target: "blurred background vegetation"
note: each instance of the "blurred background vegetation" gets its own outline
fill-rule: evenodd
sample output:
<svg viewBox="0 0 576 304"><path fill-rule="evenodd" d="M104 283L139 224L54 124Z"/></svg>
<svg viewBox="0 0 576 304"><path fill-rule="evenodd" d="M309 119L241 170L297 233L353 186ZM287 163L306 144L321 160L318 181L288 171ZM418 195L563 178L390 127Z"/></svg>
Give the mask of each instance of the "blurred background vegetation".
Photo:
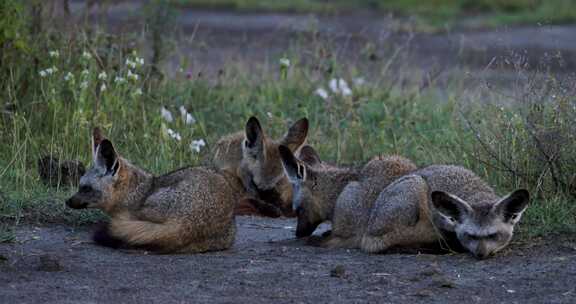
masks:
<svg viewBox="0 0 576 304"><path fill-rule="evenodd" d="M360 10L378 11L417 19L422 23L432 27L441 27L452 26L462 19L475 18L475 23L485 26L537 23L562 23L574 21L576 17L576 0L556 0L552 1L542 0L431 0L427 1L411 0L302 0L280 1L254 0L175 0L176 4L195 8L228 9L247 11L290 12L343 13Z"/></svg>
<svg viewBox="0 0 576 304"><path fill-rule="evenodd" d="M211 146L220 136L240 130L250 115L258 116L268 132L279 137L290 123L302 117L308 117L312 123L309 141L326 161L341 164L362 163L377 154L403 154L422 166L435 163L452 163L468 167L486 179L502 194L522 186L528 188L534 198L522 227L527 236L573 231L576 226L576 155L575 151L576 109L574 78L559 76L552 72L527 71L523 62L511 57L513 73L518 76L506 95L478 83L479 94L467 94L461 75L448 78L439 93L436 75L425 71L406 73L409 62L402 47L392 46L386 59L375 63L368 61L377 73L366 73L361 62L349 62L335 51L338 47L330 37L294 37L294 47L285 50L284 56L262 66L234 61L227 62L212 78L188 73L187 61L174 52L180 40L171 34L177 32L177 7L166 1L150 1L143 9L144 28L130 33L115 33L92 23L78 21L71 32L69 23L61 25L49 2L6 0L0 2L0 221L0 240L11 240L11 229L21 223L55 223L78 224L97 221L103 217L97 212L76 212L66 209L62 200L76 189L58 183L54 189L40 180L38 160L45 156L90 164L89 135L93 126L101 126L123 156L157 175L182 166L206 164ZM550 22L572 20L574 1L499 0L467 1L289 1L229 0L213 1L179 0L177 4L209 7L293 11L344 10L349 8L378 9L440 20L474 12L493 13L500 18L528 22L540 13ZM167 74L171 59L181 67ZM207 143L205 147L194 145L201 140Z"/></svg>

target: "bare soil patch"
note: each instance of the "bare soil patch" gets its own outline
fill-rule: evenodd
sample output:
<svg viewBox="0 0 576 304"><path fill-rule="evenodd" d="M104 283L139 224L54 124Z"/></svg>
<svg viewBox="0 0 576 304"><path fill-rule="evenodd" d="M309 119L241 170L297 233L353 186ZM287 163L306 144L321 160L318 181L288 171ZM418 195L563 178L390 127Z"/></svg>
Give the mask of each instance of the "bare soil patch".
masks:
<svg viewBox="0 0 576 304"><path fill-rule="evenodd" d="M357 250L330 250L308 246L293 237L295 223L293 219L270 219L240 216L237 221L239 229L235 245L232 250L196 255L153 255L143 251L120 251L97 246L90 241L90 229L59 226L34 227L28 226L18 229L16 243L0 244L0 303L84 303L105 302L138 303L144 302L167 303L303 303L431 303L574 303L576 299L576 240L564 237L541 240L538 244L514 243L508 250L490 259L479 261L468 255L394 254L369 255Z"/></svg>

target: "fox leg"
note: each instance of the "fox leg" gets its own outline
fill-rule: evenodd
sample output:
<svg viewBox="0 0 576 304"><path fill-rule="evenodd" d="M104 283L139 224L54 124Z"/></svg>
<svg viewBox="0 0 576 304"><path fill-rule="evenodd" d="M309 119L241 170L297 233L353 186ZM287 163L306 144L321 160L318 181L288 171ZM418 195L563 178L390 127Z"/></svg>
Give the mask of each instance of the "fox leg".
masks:
<svg viewBox="0 0 576 304"><path fill-rule="evenodd" d="M121 239L111 235L108 223L100 223L93 235L92 240L97 244L101 246L108 247L116 249L126 246L125 242Z"/></svg>
<svg viewBox="0 0 576 304"><path fill-rule="evenodd" d="M245 197L238 202L235 208L234 215L262 215L268 217L276 218L282 216L282 212L280 208L269 203L257 199Z"/></svg>
<svg viewBox="0 0 576 304"><path fill-rule="evenodd" d="M336 203L332 223L332 229L329 234L309 239L309 244L326 248L358 248L361 234L361 228L364 224L366 216L365 211L361 204L362 197L361 192L361 185L357 182L350 182L344 189L339 196Z"/></svg>
<svg viewBox="0 0 576 304"><path fill-rule="evenodd" d="M358 237L354 236L346 238L331 235L329 236L310 236L307 242L308 245L332 249L338 248L342 248L351 249L358 248L360 241Z"/></svg>
<svg viewBox="0 0 576 304"><path fill-rule="evenodd" d="M429 221L422 209L427 203L429 190L426 182L422 177L414 175L409 175L399 179L384 189L380 194L371 211L367 226L361 241L361 250L371 253L383 252L392 247L415 245L434 241L435 236L433 228L430 226Z"/></svg>

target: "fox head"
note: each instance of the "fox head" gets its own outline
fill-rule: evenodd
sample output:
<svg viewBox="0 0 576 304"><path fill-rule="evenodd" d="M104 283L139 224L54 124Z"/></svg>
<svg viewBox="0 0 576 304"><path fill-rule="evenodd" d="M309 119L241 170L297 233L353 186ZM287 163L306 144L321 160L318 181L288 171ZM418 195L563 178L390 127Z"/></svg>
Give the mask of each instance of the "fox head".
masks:
<svg viewBox="0 0 576 304"><path fill-rule="evenodd" d="M251 117L247 122L245 130L245 139L242 146L243 152L243 158L240 167L242 177L250 179L249 181L245 181L245 184L251 185L256 191L265 191L272 190L284 177L282 166L278 149L278 145L284 145L291 151L296 151L305 141L307 137L309 124L307 119L303 118L295 122L281 140L275 141L268 138L262 128L260 123L255 117Z"/></svg>
<svg viewBox="0 0 576 304"><path fill-rule="evenodd" d="M67 206L74 209L93 208L99 208L109 213L120 205L128 194L130 186L135 180L133 177L136 169L127 161L120 157L115 150L111 141L103 137L99 128L93 130L91 149L93 154L93 165L80 179L78 192L71 197L66 202Z"/></svg>
<svg viewBox="0 0 576 304"><path fill-rule="evenodd" d="M442 191L435 191L431 193L432 210L435 223L440 229L455 233L460 245L480 259L486 258L507 246L512 237L515 224L518 223L529 202L529 194L527 190L520 189L497 201L493 201L482 204L470 204L456 196Z"/></svg>
<svg viewBox="0 0 576 304"><path fill-rule="evenodd" d="M299 159L297 159L289 148L281 145L278 149L282 160L284 171L288 179L292 186L292 207L298 217L296 236L299 238L308 236L312 234L319 224L327 220L332 212L333 206L329 204L334 203L337 197L339 186L335 185L335 179L331 178L329 172L333 172L327 165L323 164L315 150L309 146L303 146L300 151ZM342 178L343 183L347 182Z"/></svg>

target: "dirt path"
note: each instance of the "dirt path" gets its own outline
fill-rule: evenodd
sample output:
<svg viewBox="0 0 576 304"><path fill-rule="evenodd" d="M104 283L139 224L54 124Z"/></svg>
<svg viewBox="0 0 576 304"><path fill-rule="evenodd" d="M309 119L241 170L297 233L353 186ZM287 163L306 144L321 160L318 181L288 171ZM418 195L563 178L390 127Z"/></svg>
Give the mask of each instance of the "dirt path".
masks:
<svg viewBox="0 0 576 304"><path fill-rule="evenodd" d="M356 250L329 250L307 246L293 239L294 220L239 217L238 222L239 231L234 249L228 251L196 255L149 255L141 251L117 251L97 246L89 242L89 230L59 226L19 228L16 244L0 244L0 303L139 303L143 302L166 303L357 303L361 302L388 303L576 303L576 242L551 240L533 247L519 244L513 245L511 250L491 259L479 261L465 254L453 255L404 254L368 255Z"/></svg>

